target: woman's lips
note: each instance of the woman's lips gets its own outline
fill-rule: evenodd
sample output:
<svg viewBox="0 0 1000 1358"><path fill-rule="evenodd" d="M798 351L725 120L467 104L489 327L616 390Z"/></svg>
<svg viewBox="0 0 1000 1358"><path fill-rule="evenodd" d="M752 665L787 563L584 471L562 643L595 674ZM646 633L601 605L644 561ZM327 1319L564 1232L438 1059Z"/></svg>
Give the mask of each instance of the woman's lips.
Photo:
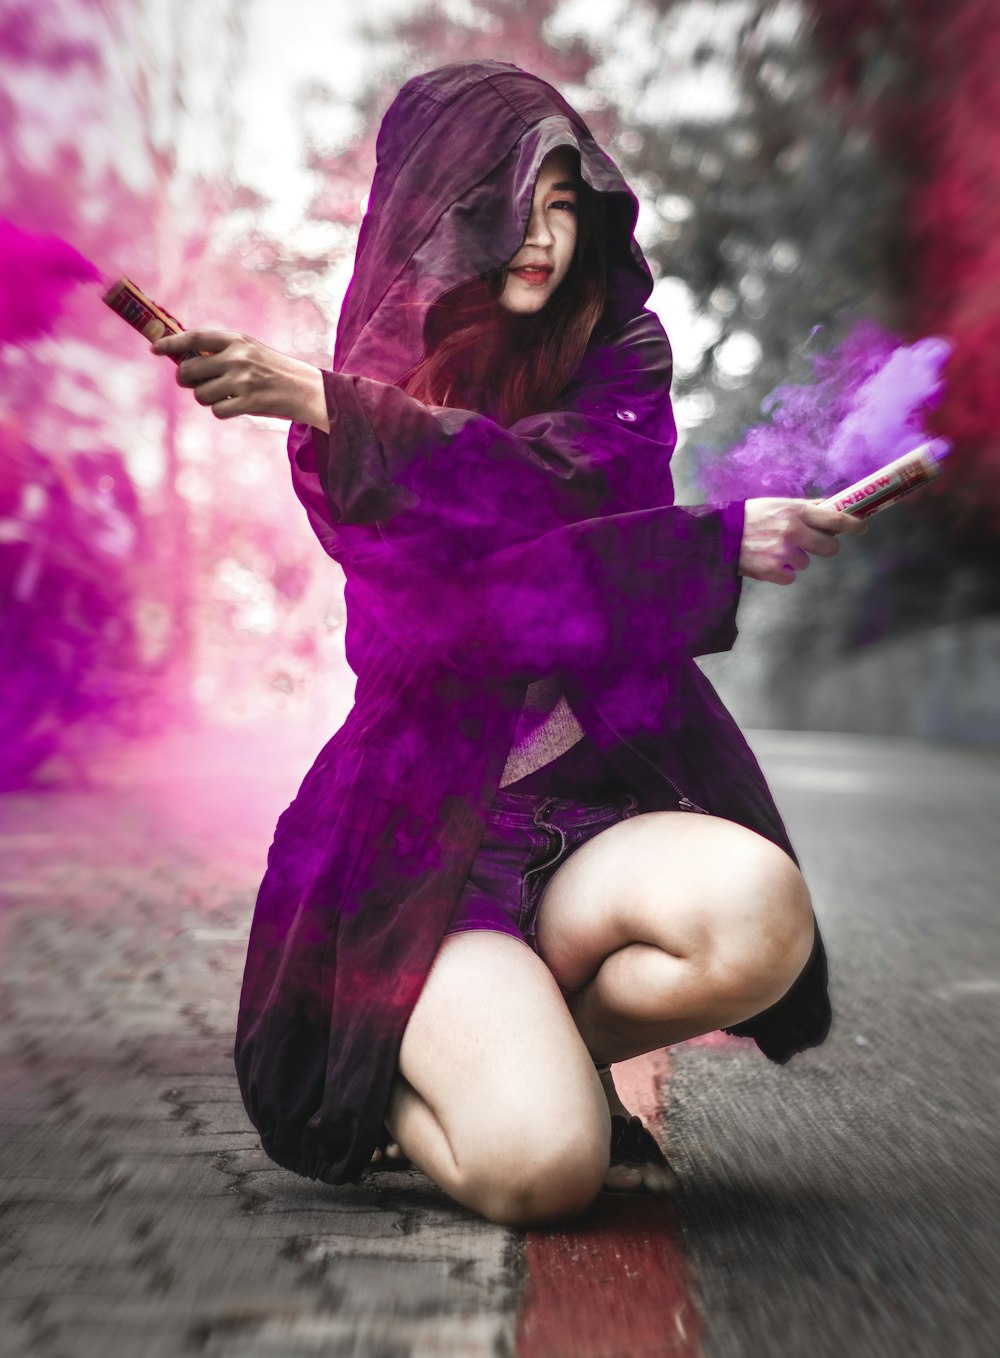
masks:
<svg viewBox="0 0 1000 1358"><path fill-rule="evenodd" d="M533 268L520 268L511 271L528 284L539 285L547 282L551 272L551 269Z"/></svg>

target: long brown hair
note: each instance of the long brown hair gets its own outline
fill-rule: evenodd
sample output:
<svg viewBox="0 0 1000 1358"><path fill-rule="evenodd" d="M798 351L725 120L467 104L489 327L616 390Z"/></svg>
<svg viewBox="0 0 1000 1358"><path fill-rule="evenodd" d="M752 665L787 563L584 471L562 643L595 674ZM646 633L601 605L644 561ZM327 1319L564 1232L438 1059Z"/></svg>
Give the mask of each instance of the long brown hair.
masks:
<svg viewBox="0 0 1000 1358"><path fill-rule="evenodd" d="M450 290L433 303L425 324L426 355L397 384L408 394L428 404L476 409L506 426L527 415L547 409L569 381L584 354L592 332L605 306L607 287L607 224L604 198L579 179L577 195L577 242L569 271L548 302L537 314L520 315L506 311L497 303L507 280L508 264Z"/></svg>

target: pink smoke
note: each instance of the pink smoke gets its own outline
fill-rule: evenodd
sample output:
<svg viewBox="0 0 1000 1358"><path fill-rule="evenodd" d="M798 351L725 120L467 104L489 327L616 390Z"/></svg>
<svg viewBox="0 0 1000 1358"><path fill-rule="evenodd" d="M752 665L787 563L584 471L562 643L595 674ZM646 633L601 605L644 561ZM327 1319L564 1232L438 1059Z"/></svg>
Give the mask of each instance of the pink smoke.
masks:
<svg viewBox="0 0 1000 1358"><path fill-rule="evenodd" d="M953 346L944 338L928 337L908 345L871 322L862 322L830 353L810 356L814 382L779 386L764 399L761 409L770 422L751 428L742 441L716 461L705 458L699 470L699 481L711 502L764 495L796 496L829 494L876 470L927 439L923 418L941 399L944 382L942 370Z"/></svg>
<svg viewBox="0 0 1000 1358"><path fill-rule="evenodd" d="M32 234L21 229L8 219L0 218L0 344L21 344L50 333L57 321L68 292L81 282L98 281L101 276L99 270L73 247L57 236Z"/></svg>

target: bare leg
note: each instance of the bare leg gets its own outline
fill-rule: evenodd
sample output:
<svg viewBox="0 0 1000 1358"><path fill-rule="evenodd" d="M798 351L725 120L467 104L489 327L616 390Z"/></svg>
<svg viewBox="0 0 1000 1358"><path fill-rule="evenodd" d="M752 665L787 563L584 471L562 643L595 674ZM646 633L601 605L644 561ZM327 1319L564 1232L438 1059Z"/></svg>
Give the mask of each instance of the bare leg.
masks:
<svg viewBox="0 0 1000 1358"><path fill-rule="evenodd" d="M780 999L804 967L813 943L814 921L809 895L799 870L783 852L764 838L726 820L687 813L661 812L636 817L609 828L581 847L553 876L540 903L537 929L540 953L569 999L570 1010L595 1061L617 1061L752 1017Z"/></svg>
<svg viewBox="0 0 1000 1358"><path fill-rule="evenodd" d="M779 848L749 830L716 817L666 812L639 816L609 828L586 843L554 874L541 900L537 925L539 952L560 984L581 1036L597 1062L618 1061L741 1021L767 1009L788 990L806 963L814 939L814 919L808 892L799 870ZM642 1178L654 1190L672 1186L663 1174L611 1168L608 1186L631 1186ZM608 1076L605 1083L611 1113L625 1111Z"/></svg>
<svg viewBox="0 0 1000 1358"><path fill-rule="evenodd" d="M647 944L631 944L611 954L600 967L596 976L568 1000L571 1013L596 1059L621 1060L741 1022L768 1008L788 989L808 955L808 948L794 956L802 958L800 967L781 973L781 979L754 1000L752 988L747 987L743 1001L735 983L719 980L715 983L690 959ZM693 997L682 1007L684 994L700 982L705 986L701 1003Z"/></svg>
<svg viewBox="0 0 1000 1358"><path fill-rule="evenodd" d="M519 1225L569 1218L583 1210L599 1191L608 1165L610 1123L606 1101L591 1059L550 971L528 946L503 934L474 930L445 938L404 1034L396 1082L386 1122L403 1152L450 1196L495 1221Z"/></svg>
<svg viewBox="0 0 1000 1358"><path fill-rule="evenodd" d="M725 820L679 813L654 813L625 821L588 840L554 875L541 901L538 924L539 956L502 934L475 931L446 937L405 1034L387 1123L401 1150L453 1197L496 1221L521 1224L569 1217L588 1204L606 1174L609 1186L669 1187L662 1174L616 1168L608 1174L609 1112L625 1112L608 1076L602 1091L591 1061L619 1060L748 1018L773 1004L790 986L809 956L814 924L809 896L797 867L769 841Z"/></svg>

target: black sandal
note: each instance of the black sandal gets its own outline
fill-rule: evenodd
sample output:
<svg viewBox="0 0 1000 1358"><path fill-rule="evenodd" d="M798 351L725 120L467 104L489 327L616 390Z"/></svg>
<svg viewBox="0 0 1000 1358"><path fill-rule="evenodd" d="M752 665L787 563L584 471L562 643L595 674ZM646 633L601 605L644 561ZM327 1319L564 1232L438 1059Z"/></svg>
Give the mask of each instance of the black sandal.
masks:
<svg viewBox="0 0 1000 1358"><path fill-rule="evenodd" d="M610 1167L623 1166L637 1169L650 1164L666 1169L677 1183L677 1176L654 1137L644 1125L639 1117L634 1115L627 1119L620 1115L611 1115L611 1144ZM650 1192L643 1183L633 1188L604 1188L604 1192L628 1195L645 1194L651 1196L668 1196L672 1190L668 1189L661 1193Z"/></svg>

